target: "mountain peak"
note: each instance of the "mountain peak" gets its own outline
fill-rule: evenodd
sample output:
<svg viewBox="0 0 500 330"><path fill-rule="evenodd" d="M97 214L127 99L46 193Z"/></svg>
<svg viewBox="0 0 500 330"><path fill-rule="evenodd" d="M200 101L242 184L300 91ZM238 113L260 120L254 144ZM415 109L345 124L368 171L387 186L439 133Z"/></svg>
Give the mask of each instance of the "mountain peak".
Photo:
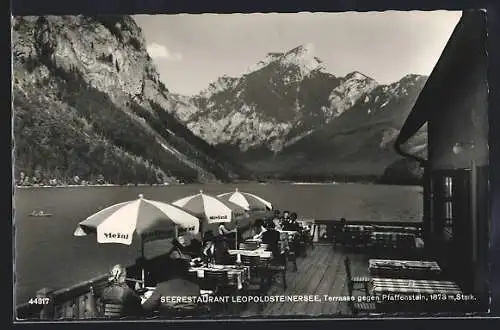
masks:
<svg viewBox="0 0 500 330"><path fill-rule="evenodd" d="M313 53L314 51L314 45L312 44L308 44L306 45L300 45L286 52L285 56L293 55L294 56L306 56Z"/></svg>
<svg viewBox="0 0 500 330"><path fill-rule="evenodd" d="M323 68L321 65L321 60L315 56L314 47L313 43L306 45L300 45L285 53L283 59L282 57L281 63L285 65L295 65L299 67L303 77L312 71L317 70L322 70Z"/></svg>
<svg viewBox="0 0 500 330"><path fill-rule="evenodd" d="M364 74L358 71L353 71L345 76L345 79L348 80L360 80L371 79L371 80L373 79Z"/></svg>
<svg viewBox="0 0 500 330"><path fill-rule="evenodd" d="M251 66L247 70L247 74L257 71L272 63L279 63L284 66L290 65L299 67L302 76L306 75L312 71L317 70L322 70L323 68L321 65L322 61L317 57L315 55L313 44L308 44L306 45L300 45L284 53L280 52L272 52L268 53L265 59Z"/></svg>

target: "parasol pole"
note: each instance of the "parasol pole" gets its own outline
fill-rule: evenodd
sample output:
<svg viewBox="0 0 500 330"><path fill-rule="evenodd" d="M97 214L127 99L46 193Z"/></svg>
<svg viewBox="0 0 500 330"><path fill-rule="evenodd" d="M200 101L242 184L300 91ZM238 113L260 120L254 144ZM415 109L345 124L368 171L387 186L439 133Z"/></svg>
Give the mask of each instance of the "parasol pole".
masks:
<svg viewBox="0 0 500 330"><path fill-rule="evenodd" d="M144 244L144 240L141 236L141 263L143 263L145 259L144 254L144 248L145 242ZM141 274L142 286L144 289L145 285L145 275L144 264L142 264L141 267Z"/></svg>
<svg viewBox="0 0 500 330"><path fill-rule="evenodd" d="M235 249L238 250L239 250L238 235L238 222L236 219L236 224L235 231L236 229L235 236L235 241L236 245ZM241 263L241 256L238 252L237 254L236 261L237 263Z"/></svg>
<svg viewBox="0 0 500 330"><path fill-rule="evenodd" d="M141 274L142 286L144 289L145 285L145 272L144 268L145 252L144 254L145 246L144 238L141 234L140 238L141 250ZM142 201L144 197L143 194L139 194L138 198Z"/></svg>
<svg viewBox="0 0 500 330"><path fill-rule="evenodd" d="M236 233L235 231L236 235L235 239L236 245L236 249L238 249L238 224L236 224Z"/></svg>
<svg viewBox="0 0 500 330"><path fill-rule="evenodd" d="M235 231L236 229L235 235L236 233L235 237L235 241L236 245L235 249L238 250L239 245L238 244L238 221L236 218L236 224ZM241 255L237 254L237 262L240 262L240 256ZM238 192L238 188L237 189L236 187L235 192Z"/></svg>

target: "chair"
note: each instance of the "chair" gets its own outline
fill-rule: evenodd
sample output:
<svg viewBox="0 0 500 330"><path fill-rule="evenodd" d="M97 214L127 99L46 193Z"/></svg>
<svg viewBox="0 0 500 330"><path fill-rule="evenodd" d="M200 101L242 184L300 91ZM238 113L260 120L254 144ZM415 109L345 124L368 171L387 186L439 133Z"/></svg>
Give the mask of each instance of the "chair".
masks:
<svg viewBox="0 0 500 330"><path fill-rule="evenodd" d="M243 291L245 295L250 296L260 296L263 292L263 263L259 256L253 256L241 255L241 263L246 266L250 267L250 280L245 282ZM260 313L263 309L264 305L261 303L254 303L257 307Z"/></svg>
<svg viewBox="0 0 500 330"><path fill-rule="evenodd" d="M250 266L250 271L251 277L258 276L256 277L261 276L260 271L262 267L262 263L260 257L261 256L253 256L241 255L241 263L246 266Z"/></svg>
<svg viewBox="0 0 500 330"><path fill-rule="evenodd" d="M293 271L298 271L297 260L297 256L300 250L300 244L297 237L294 237L290 243L288 248L287 248L285 254L286 252L284 263L285 261L285 267L287 267L287 262L290 261L293 263Z"/></svg>
<svg viewBox="0 0 500 330"><path fill-rule="evenodd" d="M375 312L376 310L376 305L374 302L362 301L357 301L359 300L353 301L349 300L348 305L354 315L365 314L365 313L369 314ZM348 292L348 296L352 297L353 295L353 283L347 283Z"/></svg>
<svg viewBox="0 0 500 330"><path fill-rule="evenodd" d="M204 281L206 285L205 287L208 288L213 289L213 291L218 291L219 287L227 285L229 280L228 277L228 272L223 270L205 270L204 273Z"/></svg>
<svg viewBox="0 0 500 330"><path fill-rule="evenodd" d="M369 285L371 282L371 278L369 277L352 277L350 261L348 257L346 257L344 261L347 282L348 286L353 290L351 291L361 291L365 293L367 295L369 295Z"/></svg>
<svg viewBox="0 0 500 330"><path fill-rule="evenodd" d="M332 241L334 251L335 249L338 243L339 244L343 246L346 245L346 236L347 236L343 226L341 225L332 225Z"/></svg>
<svg viewBox="0 0 500 330"><path fill-rule="evenodd" d="M208 289L212 290L216 294L220 294L225 295L230 288L228 284L229 284L228 272L224 270L205 270L204 272L203 285L203 289ZM211 312L217 313L221 311L221 308L226 309L226 304L217 303L214 305L210 305Z"/></svg>
<svg viewBox="0 0 500 330"><path fill-rule="evenodd" d="M286 254L281 254L280 256L266 259L262 260L265 266L266 277L269 282L275 281L275 274L281 274L283 287L283 290L286 291L287 287L286 273L287 267L286 268L287 258Z"/></svg>

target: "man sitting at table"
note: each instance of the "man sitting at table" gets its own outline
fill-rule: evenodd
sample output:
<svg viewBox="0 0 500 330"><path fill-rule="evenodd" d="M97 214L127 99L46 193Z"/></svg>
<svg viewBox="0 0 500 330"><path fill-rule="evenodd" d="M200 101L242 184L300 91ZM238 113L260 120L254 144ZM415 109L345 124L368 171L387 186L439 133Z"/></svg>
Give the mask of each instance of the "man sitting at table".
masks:
<svg viewBox="0 0 500 330"><path fill-rule="evenodd" d="M103 290L101 299L104 305L104 317L115 318L135 316L140 316L142 313L141 300L137 293L126 284L126 279L127 273L125 268L121 265L118 264L113 266L110 272L109 283Z"/></svg>
<svg viewBox="0 0 500 330"><path fill-rule="evenodd" d="M202 252L203 247L202 243L199 239L193 238L192 240L191 238L191 243L188 245L184 251L187 254L194 258L200 257Z"/></svg>
<svg viewBox="0 0 500 330"><path fill-rule="evenodd" d="M225 265L232 264L232 259L229 253L229 249L226 241L223 236L214 237L207 241L205 247L203 251L203 256L206 261L221 265Z"/></svg>
<svg viewBox="0 0 500 330"><path fill-rule="evenodd" d="M180 236L178 237L173 239L172 243L173 247L171 249L168 253L169 258L172 259L182 259L191 260L191 256L187 253L187 240L184 236Z"/></svg>
<svg viewBox="0 0 500 330"><path fill-rule="evenodd" d="M283 230L290 231L295 231L299 232L301 230L301 226L300 225L297 221L297 213L293 212L288 218L288 221L284 224L283 229Z"/></svg>
<svg viewBox="0 0 500 330"><path fill-rule="evenodd" d="M278 258L280 255L280 245L279 247L280 233L275 229L275 225L273 221L269 221L267 224L267 229L262 235L262 242L263 244L267 244L269 246L269 250L271 251L274 258Z"/></svg>
<svg viewBox="0 0 500 330"><path fill-rule="evenodd" d="M189 264L186 260L180 259L172 260L169 266L169 275L165 280L158 283L155 290L151 296L143 303L142 307L148 315L155 311L159 312L160 316L194 316L201 315L201 310L204 306L200 305L195 301L176 301L173 299L165 299L168 297L196 297L200 296L200 286L192 280L189 271Z"/></svg>
<svg viewBox="0 0 500 330"><path fill-rule="evenodd" d="M290 212L286 210L284 212L283 210L283 215L281 219L281 224L283 228L290 220Z"/></svg>
<svg viewBox="0 0 500 330"><path fill-rule="evenodd" d="M227 241L230 246L234 246L236 241L237 230L238 229L234 228L230 230L226 227L224 223L221 223L218 228L219 235L224 237ZM238 225L236 222L236 226Z"/></svg>
<svg viewBox="0 0 500 330"><path fill-rule="evenodd" d="M254 224L254 234L253 238L256 239L261 239L263 234L266 230L264 226L264 221L261 219L257 219Z"/></svg>

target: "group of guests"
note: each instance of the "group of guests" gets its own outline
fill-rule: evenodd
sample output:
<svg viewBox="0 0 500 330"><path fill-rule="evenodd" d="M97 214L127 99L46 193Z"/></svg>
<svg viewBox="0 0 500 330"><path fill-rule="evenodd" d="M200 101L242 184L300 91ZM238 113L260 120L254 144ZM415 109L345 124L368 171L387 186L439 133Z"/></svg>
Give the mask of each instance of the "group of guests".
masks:
<svg viewBox="0 0 500 330"><path fill-rule="evenodd" d="M167 254L168 264L162 264L155 279L155 291L142 304L138 291L131 288L127 283L127 271L122 265L116 265L111 269L108 284L102 292L101 300L104 305L104 314L108 317L120 317L129 316L134 317L147 316L157 312L160 316L198 315L204 307L194 303L161 301L164 296L199 296L202 287L196 278L195 274L189 272L192 260L198 260L215 264L225 265L234 263L234 257L229 254L229 250L233 248L235 241L241 242L241 236L235 229L229 230L222 224L218 229L218 236L211 231L206 232L203 237L203 241L183 236L176 238L172 241L172 247ZM280 230L300 231L301 227L297 222L297 213L275 211L273 216L267 219L257 219L251 229L253 239L261 239L263 244L267 245L275 258L279 258L281 254L280 241ZM147 268L146 264L138 266Z"/></svg>
<svg viewBox="0 0 500 330"><path fill-rule="evenodd" d="M127 283L127 270L121 265L116 265L111 268L108 284L102 291L101 300L104 306L104 317L134 317L149 316L153 314L164 316L200 315L200 313L205 311L206 306L200 305L195 302L178 302L162 301L162 297L171 296L200 296L201 285L197 280L195 274L189 272L192 260L197 259L217 264L231 264L233 260L229 253L228 242L224 236L216 236L210 231L204 234L203 243L196 239L190 239L184 236L176 238L172 241L172 247L167 254L167 262L163 263L161 268L168 271L157 271L155 277L156 287L151 296L141 303L140 290L134 290ZM147 268L147 264L138 265Z"/></svg>
<svg viewBox="0 0 500 330"><path fill-rule="evenodd" d="M270 220L274 223L276 228L280 230L291 231L298 231L298 232L302 230L302 227L297 221L298 218L297 213L293 212L291 213L288 211L283 211L283 213L282 214L279 210L275 210L274 215Z"/></svg>

